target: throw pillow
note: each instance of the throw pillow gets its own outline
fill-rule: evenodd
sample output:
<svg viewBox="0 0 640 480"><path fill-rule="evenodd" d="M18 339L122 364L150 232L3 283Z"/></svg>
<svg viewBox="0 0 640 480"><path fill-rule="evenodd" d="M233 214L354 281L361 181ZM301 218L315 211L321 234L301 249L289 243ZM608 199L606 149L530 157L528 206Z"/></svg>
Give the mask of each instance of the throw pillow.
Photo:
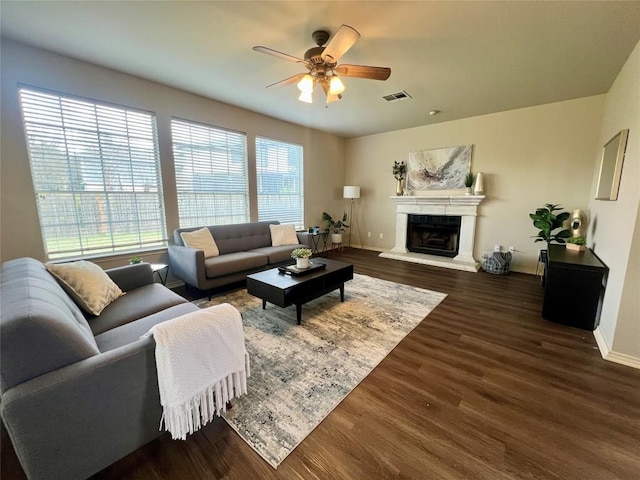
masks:
<svg viewBox="0 0 640 480"><path fill-rule="evenodd" d="M274 224L270 225L269 224L271 236L272 242L272 246L295 245L300 244L296 234L295 226L293 224L289 224L277 225Z"/></svg>
<svg viewBox="0 0 640 480"><path fill-rule="evenodd" d="M219 255L219 250L211 233L207 226L191 232L181 232L180 235L186 247L203 250L205 258L214 257Z"/></svg>
<svg viewBox="0 0 640 480"><path fill-rule="evenodd" d="M100 315L104 308L116 299L125 294L111 279L103 269L94 263L83 260L64 264L45 264L46 269L54 276L73 300L85 311L96 316Z"/></svg>

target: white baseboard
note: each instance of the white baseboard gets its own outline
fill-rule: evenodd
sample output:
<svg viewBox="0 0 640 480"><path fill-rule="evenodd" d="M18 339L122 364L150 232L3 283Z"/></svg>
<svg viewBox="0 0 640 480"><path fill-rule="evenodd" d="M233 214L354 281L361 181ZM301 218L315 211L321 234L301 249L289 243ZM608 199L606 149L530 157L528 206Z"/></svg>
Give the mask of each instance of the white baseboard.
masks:
<svg viewBox="0 0 640 480"><path fill-rule="evenodd" d="M598 327L592 332L597 343L600 352L603 359L616 363L638 369L640 369L640 359L629 355L612 351L606 340Z"/></svg>

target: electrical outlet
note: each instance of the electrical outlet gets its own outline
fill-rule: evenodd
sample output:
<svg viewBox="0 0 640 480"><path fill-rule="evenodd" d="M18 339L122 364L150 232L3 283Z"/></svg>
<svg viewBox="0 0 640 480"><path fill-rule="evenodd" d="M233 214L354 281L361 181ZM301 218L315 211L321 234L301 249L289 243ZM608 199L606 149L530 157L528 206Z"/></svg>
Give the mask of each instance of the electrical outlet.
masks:
<svg viewBox="0 0 640 480"><path fill-rule="evenodd" d="M379 236L380 239L383 239L383 233L380 233Z"/></svg>
<svg viewBox="0 0 640 480"><path fill-rule="evenodd" d="M509 252L514 253L516 250L517 249L513 246L509 246Z"/></svg>
<svg viewBox="0 0 640 480"><path fill-rule="evenodd" d="M367 232L368 239L369 238L371 238L372 234L371 232Z"/></svg>
<svg viewBox="0 0 640 480"><path fill-rule="evenodd" d="M494 252L499 252L501 251L501 247L503 247L499 244L495 244L494 247Z"/></svg>

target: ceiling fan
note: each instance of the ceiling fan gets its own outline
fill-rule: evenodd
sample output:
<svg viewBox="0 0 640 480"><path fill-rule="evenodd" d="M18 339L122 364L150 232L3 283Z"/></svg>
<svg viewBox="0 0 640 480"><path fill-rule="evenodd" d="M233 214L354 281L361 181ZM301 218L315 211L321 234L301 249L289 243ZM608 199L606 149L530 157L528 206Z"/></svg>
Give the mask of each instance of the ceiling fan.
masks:
<svg viewBox="0 0 640 480"><path fill-rule="evenodd" d="M254 46L253 50L286 60L302 64L308 69L308 73L301 73L267 86L267 88L276 87L297 83L301 92L299 100L312 104L312 95L315 85L319 84L325 93L327 104L340 100L345 87L339 77L350 77L379 80L386 80L391 74L390 68L359 65L342 64L338 66L338 61L355 43L360 37L359 32L347 25L343 24L325 47L325 44L331 35L324 30L313 31L312 38L316 45L305 52L304 59L289 55L264 46Z"/></svg>

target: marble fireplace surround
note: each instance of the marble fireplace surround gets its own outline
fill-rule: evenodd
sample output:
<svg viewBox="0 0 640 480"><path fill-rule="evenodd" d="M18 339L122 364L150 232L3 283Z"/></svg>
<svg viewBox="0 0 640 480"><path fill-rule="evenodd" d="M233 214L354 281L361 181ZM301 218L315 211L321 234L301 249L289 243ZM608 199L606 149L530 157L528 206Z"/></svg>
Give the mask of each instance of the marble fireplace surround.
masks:
<svg viewBox="0 0 640 480"><path fill-rule="evenodd" d="M396 222L395 245L391 250L380 253L381 257L454 269L475 272L479 270L481 264L473 257L477 211L479 205L486 196L480 195L452 195L448 196L395 196L389 197L396 203ZM426 215L461 216L461 223L458 255L453 258L409 252L406 247L408 214Z"/></svg>

